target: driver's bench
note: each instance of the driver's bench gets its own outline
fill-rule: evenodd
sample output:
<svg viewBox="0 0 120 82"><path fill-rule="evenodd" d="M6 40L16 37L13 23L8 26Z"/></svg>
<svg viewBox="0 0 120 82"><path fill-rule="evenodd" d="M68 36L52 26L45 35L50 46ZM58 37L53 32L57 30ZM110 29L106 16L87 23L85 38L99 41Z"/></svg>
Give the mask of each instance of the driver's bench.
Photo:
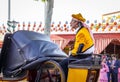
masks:
<svg viewBox="0 0 120 82"><path fill-rule="evenodd" d="M88 60L90 59L86 60L88 59L85 60L79 59L80 55L78 55L78 56L72 59L69 60L73 62L71 62L69 63L68 68L69 68L68 71L68 75L67 82L97 82L99 74L99 71L101 67L100 62L100 57L96 56L98 57L94 56L94 57L91 56L92 59ZM83 55L88 55L86 54L80 54ZM97 54L92 54L95 55Z"/></svg>

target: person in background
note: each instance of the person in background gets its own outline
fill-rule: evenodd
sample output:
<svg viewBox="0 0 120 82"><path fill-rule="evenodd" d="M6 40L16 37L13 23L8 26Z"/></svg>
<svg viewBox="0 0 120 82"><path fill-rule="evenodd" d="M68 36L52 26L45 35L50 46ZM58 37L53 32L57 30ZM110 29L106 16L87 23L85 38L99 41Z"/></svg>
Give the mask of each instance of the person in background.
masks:
<svg viewBox="0 0 120 82"><path fill-rule="evenodd" d="M110 82L111 78L111 68L110 70L111 62L111 58L109 57L107 57L107 65L109 69L109 71L107 73L108 78L108 82Z"/></svg>
<svg viewBox="0 0 120 82"><path fill-rule="evenodd" d="M102 60L101 64L102 68L100 70L99 78L99 82L108 82L108 79L107 72L109 72L109 69L106 63L106 57L103 57Z"/></svg>
<svg viewBox="0 0 120 82"><path fill-rule="evenodd" d="M70 58L71 58L79 54L80 53L91 54L90 56L89 54L89 58L91 56L92 59L92 53L94 52L94 40L93 35L90 29L85 23L86 19L83 17L81 13L77 13L79 14L72 14L72 18L70 24L71 28L76 30L77 33L76 33L74 45L72 51L71 49L71 53L69 57L69 58L68 58L64 60L61 62L60 63L60 64L64 71L66 75L66 79L67 77L68 69L68 65L69 59ZM81 57L82 59L82 56Z"/></svg>
<svg viewBox="0 0 120 82"><path fill-rule="evenodd" d="M112 55L112 60L110 68L111 68L111 74L112 82L118 82L118 73L119 63L118 59L117 59L115 54Z"/></svg>
<svg viewBox="0 0 120 82"><path fill-rule="evenodd" d="M118 72L118 82L120 82L120 67L119 65Z"/></svg>

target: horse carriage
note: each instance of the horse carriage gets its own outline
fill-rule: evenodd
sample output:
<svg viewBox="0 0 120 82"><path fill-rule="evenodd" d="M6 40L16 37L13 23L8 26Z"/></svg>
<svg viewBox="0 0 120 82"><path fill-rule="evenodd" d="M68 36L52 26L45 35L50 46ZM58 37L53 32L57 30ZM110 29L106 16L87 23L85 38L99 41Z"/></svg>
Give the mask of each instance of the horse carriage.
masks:
<svg viewBox="0 0 120 82"><path fill-rule="evenodd" d="M1 49L0 60L0 82L67 82L73 82L73 79L75 82L96 82L98 78L99 69L100 69L99 61L92 60L90 64L88 60L86 65L85 61L84 63L80 63L82 59L79 59L79 57L76 57L69 60L73 62L71 64L70 62L68 66L69 70L68 73L68 77L66 78L63 67L60 64L60 62L68 57L58 46L58 45L52 42L49 37L43 34L37 33L36 32L21 30L23 31L18 31L12 34L11 33L7 33L4 38L3 44ZM94 63L99 62L96 64ZM76 73L77 71L77 75ZM76 81L75 80L76 78Z"/></svg>

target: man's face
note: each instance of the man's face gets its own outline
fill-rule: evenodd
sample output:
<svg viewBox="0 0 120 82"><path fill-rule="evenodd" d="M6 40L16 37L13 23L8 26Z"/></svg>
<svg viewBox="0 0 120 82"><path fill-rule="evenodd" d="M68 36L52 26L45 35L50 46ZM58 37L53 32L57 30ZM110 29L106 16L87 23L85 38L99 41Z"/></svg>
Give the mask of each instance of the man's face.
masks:
<svg viewBox="0 0 120 82"><path fill-rule="evenodd" d="M70 23L71 28L77 29L78 27L78 20L73 18L72 19Z"/></svg>

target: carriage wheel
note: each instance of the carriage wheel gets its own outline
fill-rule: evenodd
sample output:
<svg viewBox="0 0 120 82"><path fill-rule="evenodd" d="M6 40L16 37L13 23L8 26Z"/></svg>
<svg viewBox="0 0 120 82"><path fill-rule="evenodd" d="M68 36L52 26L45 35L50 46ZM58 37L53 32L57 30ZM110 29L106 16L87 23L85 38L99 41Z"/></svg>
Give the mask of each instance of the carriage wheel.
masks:
<svg viewBox="0 0 120 82"><path fill-rule="evenodd" d="M58 65L60 64L55 61L54 61L51 60L46 62L42 65L41 69L42 68L40 72L40 75L39 82L65 82L65 76L63 71L60 65Z"/></svg>

